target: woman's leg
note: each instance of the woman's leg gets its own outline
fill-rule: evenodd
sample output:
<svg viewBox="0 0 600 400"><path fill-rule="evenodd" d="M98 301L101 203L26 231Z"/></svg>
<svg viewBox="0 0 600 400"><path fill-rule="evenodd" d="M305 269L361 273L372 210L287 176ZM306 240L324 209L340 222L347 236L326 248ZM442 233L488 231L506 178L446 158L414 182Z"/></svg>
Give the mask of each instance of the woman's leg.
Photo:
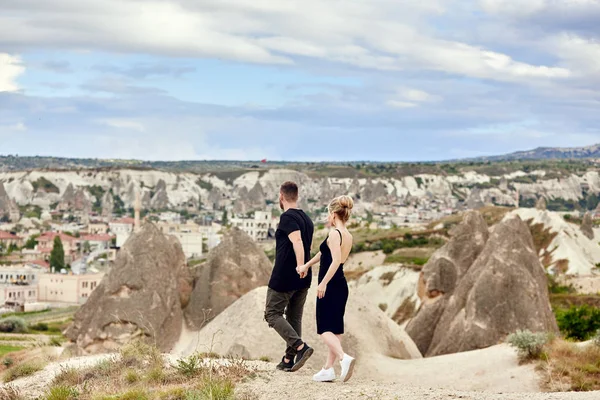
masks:
<svg viewBox="0 0 600 400"><path fill-rule="evenodd" d="M333 366L336 360L336 356L334 352L330 349L329 348L326 364L324 368L325 369L327 370L333 368Z"/></svg>
<svg viewBox="0 0 600 400"><path fill-rule="evenodd" d="M330 332L326 332L321 335L322 340L328 347L333 356L341 360L344 356L344 352L342 347L341 342L337 336ZM329 362L329 356L328 359Z"/></svg>

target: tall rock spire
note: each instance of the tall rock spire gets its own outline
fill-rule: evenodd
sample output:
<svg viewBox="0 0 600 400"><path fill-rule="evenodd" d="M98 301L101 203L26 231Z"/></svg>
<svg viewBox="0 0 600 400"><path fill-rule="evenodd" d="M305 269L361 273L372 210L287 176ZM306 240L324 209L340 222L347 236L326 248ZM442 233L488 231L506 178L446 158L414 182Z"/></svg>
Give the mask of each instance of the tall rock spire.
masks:
<svg viewBox="0 0 600 400"><path fill-rule="evenodd" d="M141 203L140 194L138 189L135 193L134 217L135 218L134 227L134 232L139 232L140 230L141 225L140 221Z"/></svg>

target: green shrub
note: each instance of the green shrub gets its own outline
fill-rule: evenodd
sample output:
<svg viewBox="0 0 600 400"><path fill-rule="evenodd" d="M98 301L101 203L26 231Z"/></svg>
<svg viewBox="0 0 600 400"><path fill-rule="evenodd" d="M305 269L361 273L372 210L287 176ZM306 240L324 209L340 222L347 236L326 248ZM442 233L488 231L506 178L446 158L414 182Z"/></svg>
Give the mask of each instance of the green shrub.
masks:
<svg viewBox="0 0 600 400"><path fill-rule="evenodd" d="M8 357L2 361L2 363L6 368L10 368L14 363L14 360L12 358Z"/></svg>
<svg viewBox="0 0 600 400"><path fill-rule="evenodd" d="M523 331L519 330L517 332L508 336L507 341L511 346L516 348L519 354L523 359L538 359L542 353L543 347L548 341L548 335L544 333L534 333L528 330Z"/></svg>
<svg viewBox="0 0 600 400"><path fill-rule="evenodd" d="M202 361L199 356L194 354L189 357L180 359L177 362L174 366L178 373L186 377L190 377L198 375L202 369Z"/></svg>
<svg viewBox="0 0 600 400"><path fill-rule="evenodd" d="M0 320L0 332L9 333L27 333L27 327L23 319L16 317L8 317Z"/></svg>
<svg viewBox="0 0 600 400"><path fill-rule="evenodd" d="M548 284L549 292L553 294L571 294L576 292L576 290L571 284L567 285L563 285L559 283L557 279L551 274L547 274L548 280Z"/></svg>
<svg viewBox="0 0 600 400"><path fill-rule="evenodd" d="M573 306L567 310L558 310L555 312L559 328L567 338L583 341L590 339L600 328L600 309L583 304L582 306Z"/></svg>
<svg viewBox="0 0 600 400"><path fill-rule="evenodd" d="M232 400L234 397L234 386L231 380L223 378L211 378L213 379L205 378L199 388L200 392L204 397L200 397L200 399L223 400ZM197 397L191 397L194 399Z"/></svg>
<svg viewBox="0 0 600 400"><path fill-rule="evenodd" d="M79 398L79 393L76 388L71 387L69 386L62 385L56 386L51 388L45 398L47 400L75 400Z"/></svg>
<svg viewBox="0 0 600 400"><path fill-rule="evenodd" d="M47 323L45 323L41 322L41 323L34 324L29 326L30 329L36 331L43 332L47 332L49 329L49 327Z"/></svg>

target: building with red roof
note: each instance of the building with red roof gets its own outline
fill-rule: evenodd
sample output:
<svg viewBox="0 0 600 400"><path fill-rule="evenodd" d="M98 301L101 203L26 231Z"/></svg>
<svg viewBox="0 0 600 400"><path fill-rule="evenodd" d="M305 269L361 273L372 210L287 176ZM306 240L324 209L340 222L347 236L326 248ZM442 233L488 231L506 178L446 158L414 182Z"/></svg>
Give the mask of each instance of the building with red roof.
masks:
<svg viewBox="0 0 600 400"><path fill-rule="evenodd" d="M49 253L52 251L54 244L55 237L59 237L63 245L64 251L66 255L71 254L77 251L77 247L78 239L72 236L62 233L50 232L46 232L36 239L38 243L38 250L43 253Z"/></svg>
<svg viewBox="0 0 600 400"><path fill-rule="evenodd" d="M21 247L23 243L23 239L20 237L10 232L0 230L0 243L1 247L6 248L13 244L17 246Z"/></svg>

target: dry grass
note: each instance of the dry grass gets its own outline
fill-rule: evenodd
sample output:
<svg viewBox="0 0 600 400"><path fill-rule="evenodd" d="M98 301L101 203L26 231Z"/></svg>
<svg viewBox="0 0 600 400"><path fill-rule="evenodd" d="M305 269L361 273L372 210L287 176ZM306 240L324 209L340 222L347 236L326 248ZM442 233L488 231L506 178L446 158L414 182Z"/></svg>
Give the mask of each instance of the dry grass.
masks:
<svg viewBox="0 0 600 400"><path fill-rule="evenodd" d="M392 319L399 325L414 317L416 310L416 305L415 301L411 300L410 298L406 298L392 317Z"/></svg>
<svg viewBox="0 0 600 400"><path fill-rule="evenodd" d="M600 390L600 346L588 345L584 347L559 339L557 339L545 346L543 355L538 368L543 374L545 388L550 391L591 391Z"/></svg>
<svg viewBox="0 0 600 400"><path fill-rule="evenodd" d="M345 269L344 274L345 276L348 281L354 281L358 280L364 275L370 271L367 269L362 268L360 269L350 270L346 271Z"/></svg>
<svg viewBox="0 0 600 400"><path fill-rule="evenodd" d="M541 257L543 265L546 269L552 265L552 255L557 248L550 249L551 244L558 234L557 232L551 232L551 228L545 228L545 225L541 223L537 224L533 223L533 219L525 221L529 226L530 231L532 235L535 249L538 255ZM568 268L568 260L567 262L567 270Z"/></svg>
<svg viewBox="0 0 600 400"><path fill-rule="evenodd" d="M14 365L6 371L3 377L4 382L6 383L14 381L20 378L31 376L40 371L44 368L45 364L40 361L29 361Z"/></svg>
<svg viewBox="0 0 600 400"><path fill-rule="evenodd" d="M234 400L234 384L253 376L253 372L243 360L228 360L205 357L213 354L202 355L198 354L181 360L174 365L169 365L155 347L138 342L125 347L119 355L101 362L94 366L80 370L66 368L57 375L47 392L46 398L54 400L69 400L75 392L77 400L104 400L113 399L150 400L178 400L209 399Z"/></svg>

